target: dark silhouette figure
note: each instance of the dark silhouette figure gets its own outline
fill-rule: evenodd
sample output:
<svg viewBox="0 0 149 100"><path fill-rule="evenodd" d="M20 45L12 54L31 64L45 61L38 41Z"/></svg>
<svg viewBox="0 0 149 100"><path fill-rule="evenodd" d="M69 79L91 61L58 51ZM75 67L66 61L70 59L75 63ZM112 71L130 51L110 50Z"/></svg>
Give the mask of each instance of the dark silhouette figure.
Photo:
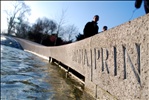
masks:
<svg viewBox="0 0 149 100"><path fill-rule="evenodd" d="M100 16L96 15L94 16L92 21L87 23L84 28L83 33L84 31L84 38L86 38L94 35L98 33L99 26L98 28L97 22L99 19L99 17Z"/></svg>
<svg viewBox="0 0 149 100"><path fill-rule="evenodd" d="M144 7L146 14L149 13L149 0L144 0ZM136 0L135 2L135 6L137 9L141 7L142 1L143 0Z"/></svg>
<svg viewBox="0 0 149 100"><path fill-rule="evenodd" d="M109 28L107 26L103 26L103 31L105 31Z"/></svg>

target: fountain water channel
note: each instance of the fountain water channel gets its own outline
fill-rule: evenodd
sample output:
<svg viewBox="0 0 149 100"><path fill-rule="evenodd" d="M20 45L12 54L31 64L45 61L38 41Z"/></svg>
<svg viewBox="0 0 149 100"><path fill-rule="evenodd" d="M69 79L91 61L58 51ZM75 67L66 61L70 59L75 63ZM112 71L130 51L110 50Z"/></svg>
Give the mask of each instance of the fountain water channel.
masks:
<svg viewBox="0 0 149 100"><path fill-rule="evenodd" d="M1 100L95 100L89 95L83 91L83 85L75 80L68 77L66 79L66 74L63 70L55 65L51 64L47 61L36 56L28 52L24 51L22 47L17 42L10 38L6 38L5 36L1 36Z"/></svg>

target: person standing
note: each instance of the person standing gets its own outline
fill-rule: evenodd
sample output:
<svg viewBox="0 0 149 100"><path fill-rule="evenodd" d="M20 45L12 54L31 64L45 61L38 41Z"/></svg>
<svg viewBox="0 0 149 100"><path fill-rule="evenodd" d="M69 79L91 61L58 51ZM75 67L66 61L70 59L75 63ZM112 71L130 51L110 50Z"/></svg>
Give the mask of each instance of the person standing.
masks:
<svg viewBox="0 0 149 100"><path fill-rule="evenodd" d="M109 28L107 26L103 26L103 31L105 31Z"/></svg>
<svg viewBox="0 0 149 100"><path fill-rule="evenodd" d="M144 0L144 7L146 14L149 13L149 0ZM136 0L135 2L135 6L137 9L141 7L142 1L143 0Z"/></svg>
<svg viewBox="0 0 149 100"><path fill-rule="evenodd" d="M98 28L97 21L99 20L99 16L97 15L96 15L92 18L94 19L90 22L87 22L85 26L83 31L84 33L84 38L86 38L94 35L98 33L99 26Z"/></svg>

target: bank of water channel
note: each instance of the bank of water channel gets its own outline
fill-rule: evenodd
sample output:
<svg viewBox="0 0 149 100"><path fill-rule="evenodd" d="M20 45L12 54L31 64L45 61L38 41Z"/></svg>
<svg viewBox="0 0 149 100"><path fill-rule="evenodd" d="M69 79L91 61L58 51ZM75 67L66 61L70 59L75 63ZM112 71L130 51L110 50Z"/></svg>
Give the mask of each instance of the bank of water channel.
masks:
<svg viewBox="0 0 149 100"><path fill-rule="evenodd" d="M67 78L65 71L61 69L61 68L54 64L49 63L48 61L40 58L32 54L25 51L6 46L2 45L1 46L1 100L94 100L93 98L84 91L83 90L83 84L68 76L67 74Z"/></svg>

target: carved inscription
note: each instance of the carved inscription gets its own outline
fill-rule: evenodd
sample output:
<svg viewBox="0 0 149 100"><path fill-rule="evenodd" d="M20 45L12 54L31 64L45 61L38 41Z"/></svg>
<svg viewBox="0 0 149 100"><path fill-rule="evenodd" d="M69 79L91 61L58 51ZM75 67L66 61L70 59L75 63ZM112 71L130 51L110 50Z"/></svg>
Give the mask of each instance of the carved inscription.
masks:
<svg viewBox="0 0 149 100"><path fill-rule="evenodd" d="M149 42L147 45L147 52L148 50L147 55L147 63L149 66Z"/></svg>
<svg viewBox="0 0 149 100"><path fill-rule="evenodd" d="M113 47L114 51L114 76L117 76L117 51L116 47Z"/></svg>
<svg viewBox="0 0 149 100"><path fill-rule="evenodd" d="M108 50L104 48L105 49L104 51L102 47L101 49L102 61L102 71L104 71L106 67L107 74L108 73L109 75L109 70L107 62L109 54L108 55Z"/></svg>
<svg viewBox="0 0 149 100"><path fill-rule="evenodd" d="M137 53L136 52L137 60L137 69L135 69L135 67L126 49L127 48L123 46L123 51L124 55L123 53L124 57L124 79L128 78L127 77L127 73L126 75L127 70L126 65L126 57L128 60L128 64L129 62L131 69L132 67L132 71L133 71L136 78L139 83L141 84L140 77L140 45L139 44L135 44Z"/></svg>
<svg viewBox="0 0 149 100"><path fill-rule="evenodd" d="M100 69L103 73L104 72L108 73L106 74L113 73L114 76L116 76L118 75L118 71L117 67L118 67L117 63L118 55L116 54L121 54L123 55L122 60L123 58L123 64L119 67L123 67L124 71L123 69L123 78L126 79L127 79L128 75L127 74L127 68L130 67L131 67L132 71L133 72L135 77L136 77L137 82L141 84L140 73L141 73L140 70L141 65L140 56L140 44L135 44L133 49L135 52L135 60L136 58L135 62L132 61L131 55L130 57L130 52L128 52L127 47L123 46L122 45L122 50L118 52L116 46L112 47L113 50L111 51L114 53L108 52L110 51L106 48L94 48L89 50L87 49L80 49L73 52L74 55L73 56L72 60L80 64L84 64L82 65L89 67L91 70L91 80L92 82L93 72L93 71L97 69L97 67L102 68ZM109 54L110 55L112 54L113 56L112 60L114 64L114 66L108 65ZM113 72L110 72L109 67L112 68L113 68ZM100 65L96 63L100 60L101 65Z"/></svg>

